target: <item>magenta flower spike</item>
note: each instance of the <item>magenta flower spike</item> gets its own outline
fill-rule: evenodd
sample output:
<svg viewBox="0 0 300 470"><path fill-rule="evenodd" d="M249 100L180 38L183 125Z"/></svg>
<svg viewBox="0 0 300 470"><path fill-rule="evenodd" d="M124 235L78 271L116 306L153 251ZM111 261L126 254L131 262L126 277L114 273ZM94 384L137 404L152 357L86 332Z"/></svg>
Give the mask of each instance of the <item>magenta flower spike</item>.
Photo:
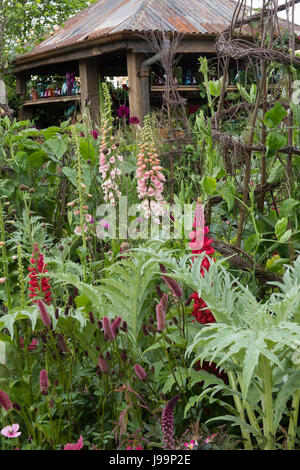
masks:
<svg viewBox="0 0 300 470"><path fill-rule="evenodd" d="M146 372L143 368L143 367L138 364L137 363L134 367L134 370L136 374L141 381L146 381L147 377L147 373Z"/></svg>
<svg viewBox="0 0 300 470"><path fill-rule="evenodd" d="M121 317L117 317L114 321L111 326L112 328L113 334L116 335L119 327L122 321L122 318Z"/></svg>
<svg viewBox="0 0 300 470"><path fill-rule="evenodd" d="M2 390L0 390L0 404L6 411L10 411L13 407L12 403L8 395Z"/></svg>
<svg viewBox="0 0 300 470"><path fill-rule="evenodd" d="M180 397L178 393L168 402L163 411L162 416L161 422L161 426L163 437L164 445L164 449L174 450L174 418L173 411L176 404Z"/></svg>
<svg viewBox="0 0 300 470"><path fill-rule="evenodd" d="M37 301L37 305L39 309L42 321L44 325L45 326L50 328L51 326L51 319L44 303L41 299L38 299Z"/></svg>
<svg viewBox="0 0 300 470"><path fill-rule="evenodd" d="M81 450L84 445L83 441L83 437L81 435L77 443L76 444L68 443L64 446L64 450Z"/></svg>
<svg viewBox="0 0 300 470"><path fill-rule="evenodd" d="M163 294L162 298L161 299L161 303L163 307L165 314L167 310L168 299L168 295L167 294Z"/></svg>
<svg viewBox="0 0 300 470"><path fill-rule="evenodd" d="M40 371L39 381L40 385L40 389L43 395L47 395L48 393L48 389L49 385L47 371L44 369Z"/></svg>
<svg viewBox="0 0 300 470"><path fill-rule="evenodd" d="M115 335L112 328L111 323L108 317L107 318L106 316L102 318L102 322L105 336L108 341L112 341L115 337Z"/></svg>
<svg viewBox="0 0 300 470"><path fill-rule="evenodd" d="M168 286L171 290L176 298L181 298L183 295L182 289L181 288L177 282L174 279L164 275L162 275L162 277L164 281ZM161 272L164 274L166 271L165 267L161 264L159 264Z"/></svg>
<svg viewBox="0 0 300 470"><path fill-rule="evenodd" d="M166 316L165 311L161 302L156 306L157 328L158 331L162 331L165 327L166 321Z"/></svg>
<svg viewBox="0 0 300 470"><path fill-rule="evenodd" d="M109 370L108 365L105 359L101 356L100 356L98 360L98 362L101 372L105 374L109 374L108 373Z"/></svg>

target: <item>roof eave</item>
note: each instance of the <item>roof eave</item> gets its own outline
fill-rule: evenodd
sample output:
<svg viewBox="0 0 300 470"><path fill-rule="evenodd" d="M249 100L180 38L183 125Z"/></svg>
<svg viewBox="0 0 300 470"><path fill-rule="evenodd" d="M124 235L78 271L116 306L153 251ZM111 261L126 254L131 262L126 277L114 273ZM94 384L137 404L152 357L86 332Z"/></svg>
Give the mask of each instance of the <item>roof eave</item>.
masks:
<svg viewBox="0 0 300 470"><path fill-rule="evenodd" d="M47 58L61 57L71 52L97 47L118 41L126 40L134 38L143 41L143 32L135 31L108 33L97 38L86 39L85 41L66 46L61 47L33 54L28 53L24 55L17 57L13 62L15 68L22 65L28 64L33 64L38 61ZM184 36L190 39L196 39L200 37L203 39L208 39L212 40L216 37L216 33L184 33Z"/></svg>

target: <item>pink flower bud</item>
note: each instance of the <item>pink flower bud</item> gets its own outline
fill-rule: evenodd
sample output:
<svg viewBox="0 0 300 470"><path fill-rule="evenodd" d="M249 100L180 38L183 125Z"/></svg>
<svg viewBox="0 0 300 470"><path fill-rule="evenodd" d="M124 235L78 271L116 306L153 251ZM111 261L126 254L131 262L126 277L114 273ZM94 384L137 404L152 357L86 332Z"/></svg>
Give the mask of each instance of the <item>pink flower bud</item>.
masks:
<svg viewBox="0 0 300 470"><path fill-rule="evenodd" d="M114 321L111 326L112 328L113 334L116 335L120 324L121 324L122 320L122 318L121 317L117 317Z"/></svg>
<svg viewBox="0 0 300 470"><path fill-rule="evenodd" d="M166 318L165 312L163 306L161 302L156 306L157 325L157 327L158 331L162 331L165 328Z"/></svg>
<svg viewBox="0 0 300 470"><path fill-rule="evenodd" d="M49 385L47 371L44 369L43 368L40 372L39 380L40 386L40 390L41 390L43 395L48 395L48 387Z"/></svg>
<svg viewBox="0 0 300 470"><path fill-rule="evenodd" d="M42 321L45 326L50 328L51 326L51 319L47 311L46 307L44 303L41 299L38 299L37 301L37 305L39 309Z"/></svg>
<svg viewBox="0 0 300 470"><path fill-rule="evenodd" d="M100 369L104 374L108 374L109 369L108 366L107 362L105 360L101 355L98 360L98 362Z"/></svg>
<svg viewBox="0 0 300 470"><path fill-rule="evenodd" d="M143 368L138 364L137 364L134 366L134 370L136 374L141 381L146 381L147 378L147 374Z"/></svg>
<svg viewBox="0 0 300 470"><path fill-rule="evenodd" d="M105 336L108 341L112 341L115 337L115 335L112 329L112 327L109 318L105 316L105 317L102 318L103 327Z"/></svg>
<svg viewBox="0 0 300 470"><path fill-rule="evenodd" d="M6 411L10 411L13 407L12 403L8 395L2 390L0 390L0 404Z"/></svg>

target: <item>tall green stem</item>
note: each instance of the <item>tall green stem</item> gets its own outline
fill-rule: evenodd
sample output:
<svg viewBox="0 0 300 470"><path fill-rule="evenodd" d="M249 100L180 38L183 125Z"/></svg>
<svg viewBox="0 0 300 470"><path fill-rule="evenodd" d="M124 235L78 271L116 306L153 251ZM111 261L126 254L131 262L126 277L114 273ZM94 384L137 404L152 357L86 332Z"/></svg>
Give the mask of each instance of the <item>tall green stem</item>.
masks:
<svg viewBox="0 0 300 470"><path fill-rule="evenodd" d="M265 357L262 357L260 366L261 370L261 375L263 391L261 397L262 404L262 408L264 413L263 424L264 435L267 440L267 442L264 450L272 450L274 447L274 421L273 416L274 412L273 408L272 385L272 373L269 360Z"/></svg>
<svg viewBox="0 0 300 470"><path fill-rule="evenodd" d="M8 276L8 260L6 251L5 240L5 232L4 225L3 212L3 208L1 202L0 203L0 222L1 240L2 256L3 272L5 281L5 285L7 300L7 306L9 311L12 307L12 303L10 291L10 286Z"/></svg>
<svg viewBox="0 0 300 470"><path fill-rule="evenodd" d="M244 422L246 421L244 411L241 400L238 394L234 393L233 395L234 403L239 415L240 420ZM241 433L244 440L244 445L245 449L250 450L252 450L252 445L251 441L250 434L249 432L245 430L243 426L241 426ZM228 376L230 384L232 388L235 392L238 392L236 383L235 378L233 372L228 372Z"/></svg>
<svg viewBox="0 0 300 470"><path fill-rule="evenodd" d="M77 176L78 188L80 208L79 207L80 215L80 219L81 233L83 245L83 260L84 278L84 282L86 282L87 272L87 264L86 260L87 252L87 247L85 231L84 214L83 207L84 203L83 196L82 177L81 164L81 159L78 136L75 129L72 125L72 134L74 141L75 145L75 149L77 160Z"/></svg>
<svg viewBox="0 0 300 470"><path fill-rule="evenodd" d="M288 450L293 450L294 448L295 443L296 431L298 420L299 413L300 397L300 390L297 390L294 394L292 402L292 412L290 418L289 426L288 431L288 435L287 442Z"/></svg>

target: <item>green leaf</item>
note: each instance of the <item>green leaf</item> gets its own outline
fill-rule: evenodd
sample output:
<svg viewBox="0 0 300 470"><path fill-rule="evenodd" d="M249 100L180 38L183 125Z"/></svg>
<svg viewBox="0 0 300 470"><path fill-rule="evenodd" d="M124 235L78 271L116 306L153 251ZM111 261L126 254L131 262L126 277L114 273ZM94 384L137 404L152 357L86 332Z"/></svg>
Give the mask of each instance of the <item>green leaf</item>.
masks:
<svg viewBox="0 0 300 470"><path fill-rule="evenodd" d="M210 80L209 82L209 86L210 94L215 97L219 97L221 92L222 81L222 77L221 79L214 81Z"/></svg>
<svg viewBox="0 0 300 470"><path fill-rule="evenodd" d="M282 202L280 209L280 214L285 217L288 217L292 215L294 207L295 208L298 204L299 206L299 201L296 200L292 198L288 198Z"/></svg>
<svg viewBox="0 0 300 470"><path fill-rule="evenodd" d="M43 150L39 150L32 153L28 156L26 164L27 168L31 169L35 168L41 168L42 165L44 161L45 157L47 157L47 155Z"/></svg>
<svg viewBox="0 0 300 470"><path fill-rule="evenodd" d="M253 251L256 247L259 240L258 239L256 234L253 234L248 237L247 238L244 244L244 249L249 253Z"/></svg>
<svg viewBox="0 0 300 470"><path fill-rule="evenodd" d="M74 186L77 187L77 173L74 169L67 167L63 167L62 170L63 174L67 177Z"/></svg>
<svg viewBox="0 0 300 470"><path fill-rule="evenodd" d="M278 102L276 102L272 109L266 112L264 121L263 121L265 125L271 128L277 127L282 121L283 119L287 114L287 112L283 106Z"/></svg>
<svg viewBox="0 0 300 470"><path fill-rule="evenodd" d="M96 154L94 146L91 139L95 140L93 138L89 139L90 138L83 139L85 138L80 138L80 144L79 142L80 152L81 156L86 160L91 160L93 164L95 164L96 158Z"/></svg>
<svg viewBox="0 0 300 470"><path fill-rule="evenodd" d="M210 419L207 421L205 422L207 423L220 420L232 422L236 425L241 426L239 427L245 430L255 435L257 435L261 436L261 434L258 430L251 426L249 424L242 420L237 417L228 415L224 415L219 417Z"/></svg>
<svg viewBox="0 0 300 470"><path fill-rule="evenodd" d="M18 165L18 166L24 170L26 167L27 159L28 155L27 152L23 151L18 151L15 155L14 160Z"/></svg>
<svg viewBox="0 0 300 470"><path fill-rule="evenodd" d="M12 340L14 336L14 325L17 320L22 320L28 318L32 321L32 330L34 330L36 323L37 319L39 315L37 308L28 307L21 309L14 309L5 315L0 318L0 330L3 330L5 327L9 332Z"/></svg>
<svg viewBox="0 0 300 470"><path fill-rule="evenodd" d="M282 385L275 401L274 410L274 429L276 429L280 423L286 404L289 399L295 392L300 390L300 370L298 370L291 375L290 375L287 381Z"/></svg>
<svg viewBox="0 0 300 470"><path fill-rule="evenodd" d="M55 161L59 161L61 158L66 152L68 148L68 145L66 139L64 139L60 136L56 135L48 139L42 146L43 149L47 154L50 158L55 159Z"/></svg>
<svg viewBox="0 0 300 470"><path fill-rule="evenodd" d="M279 240L283 236L286 231L288 222L288 218L284 217L279 220L278 221L275 226L275 234L277 239Z"/></svg>
<svg viewBox="0 0 300 470"><path fill-rule="evenodd" d="M58 133L60 133L61 129L59 127L55 126L51 126L46 129L44 129L40 131L43 136L44 136L45 140L47 140L54 136Z"/></svg>
<svg viewBox="0 0 300 470"><path fill-rule="evenodd" d="M91 305L91 301L90 300L87 296L83 294L83 295L78 296L75 298L75 302L77 307L80 308L88 309Z"/></svg>
<svg viewBox="0 0 300 470"><path fill-rule="evenodd" d="M208 195L212 195L215 194L217 186L217 183L216 178L215 178L211 176L204 176L201 183L204 193Z"/></svg>
<svg viewBox="0 0 300 470"><path fill-rule="evenodd" d="M268 157L274 155L276 151L277 151L283 148L287 143L287 137L283 136L277 132L270 132L267 137L266 142L267 152L266 156Z"/></svg>
<svg viewBox="0 0 300 470"><path fill-rule="evenodd" d="M272 184L270 183L275 183L281 181L285 173L285 169L281 162L278 159L272 167L271 167L268 179L267 178L267 183Z"/></svg>
<svg viewBox="0 0 300 470"><path fill-rule="evenodd" d="M286 243L290 238L292 234L292 230L290 229L286 231L282 236L279 241L282 243Z"/></svg>

